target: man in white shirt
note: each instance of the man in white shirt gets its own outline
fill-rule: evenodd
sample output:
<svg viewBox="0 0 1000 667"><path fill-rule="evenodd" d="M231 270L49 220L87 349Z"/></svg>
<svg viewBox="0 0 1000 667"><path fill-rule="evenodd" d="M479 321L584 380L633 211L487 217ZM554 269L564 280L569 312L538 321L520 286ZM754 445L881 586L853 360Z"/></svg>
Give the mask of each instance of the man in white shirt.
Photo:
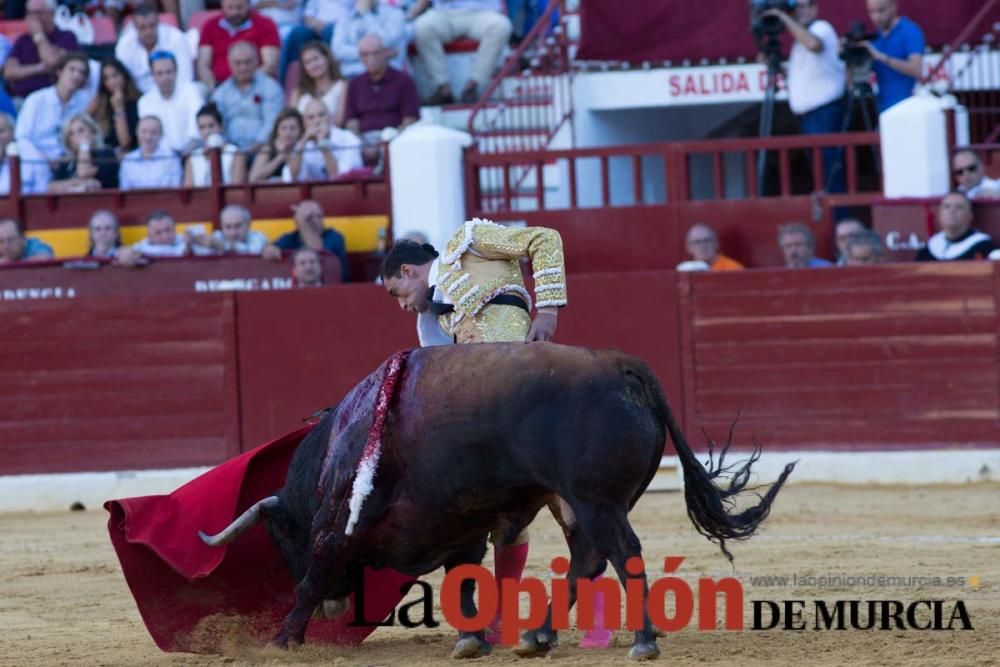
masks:
<svg viewBox="0 0 1000 667"><path fill-rule="evenodd" d="M183 178L180 160L173 151L166 147L162 141L162 128L160 119L153 116L141 117L137 127L138 148L125 155L119 169L119 189L124 190L143 188L174 188L180 186Z"/></svg>
<svg viewBox="0 0 1000 667"><path fill-rule="evenodd" d="M86 56L80 53L70 53L63 57L57 70L56 84L31 93L26 99L19 112L15 127L15 136L19 145L29 142L49 160L58 160L65 152L61 137L62 125L75 115L84 112L92 97L87 87L89 67Z"/></svg>
<svg viewBox="0 0 1000 667"><path fill-rule="evenodd" d="M844 120L845 68L839 54L839 41L835 30L829 22L818 18L818 0L799 0L795 6L795 18L775 8L762 13L780 19L794 39L787 66L787 87L790 110L797 116L802 134L823 134L841 132ZM844 192L844 175L837 148L827 148L823 151L824 183L829 192Z"/></svg>
<svg viewBox="0 0 1000 667"><path fill-rule="evenodd" d="M186 235L193 252L197 255L224 254L259 255L268 244L268 239L263 233L251 229L251 213L244 207L232 203L221 210L219 221L219 228L210 235L199 234L189 227Z"/></svg>
<svg viewBox="0 0 1000 667"><path fill-rule="evenodd" d="M31 143L27 141L17 144L13 142L15 121L9 114L0 112L0 196L10 195L11 182L10 155L19 154L20 162L21 194L32 194L46 192L51 178L51 174L49 166L43 155L37 151Z"/></svg>
<svg viewBox="0 0 1000 667"><path fill-rule="evenodd" d="M956 180L958 190L964 193L970 199L993 198L1000 198L1000 180L990 178L985 175L982 163L978 155L974 150L967 148L961 148L954 152L952 158L952 170Z"/></svg>
<svg viewBox="0 0 1000 667"><path fill-rule="evenodd" d="M143 258L154 257L182 257L189 254L188 246L184 238L177 234L175 221L170 214L162 210L156 210L149 214L146 221L147 237L131 246L124 246L119 249L117 256L118 263L128 267L143 263Z"/></svg>
<svg viewBox="0 0 1000 667"><path fill-rule="evenodd" d="M283 173L283 179L287 182L309 180L328 180L362 167L361 144L360 138L350 131L332 126L329 120L329 111L322 101L313 99L307 105L303 116L305 128L302 161L298 176L293 178L290 173Z"/></svg>
<svg viewBox="0 0 1000 667"><path fill-rule="evenodd" d="M446 104L455 100L450 86L444 44L460 37L466 37L479 42L469 79L460 94L461 102L469 104L476 102L489 83L500 62L500 57L509 40L512 30L511 20L501 10L500 0L417 0L409 9L408 16L414 19L414 37L421 58L435 87L435 93L425 103L431 105ZM431 3L431 9L423 11Z"/></svg>
<svg viewBox="0 0 1000 667"><path fill-rule="evenodd" d="M183 32L171 25L160 23L156 9L144 3L134 10L132 24L124 29L117 43L115 50L116 58L122 62L131 73L140 91L144 93L154 88L150 64L150 55L158 50L173 53L177 66L177 77L179 81L190 82L194 80L193 57Z"/></svg>
<svg viewBox="0 0 1000 667"><path fill-rule="evenodd" d="M150 56L150 66L155 85L139 99L138 110L140 117L154 116L160 119L163 130L162 144L176 152L184 154L190 151L198 142L200 137L197 124L197 113L204 103L204 99L198 86L190 81L177 81L177 64L173 54L163 51L154 51Z"/></svg>

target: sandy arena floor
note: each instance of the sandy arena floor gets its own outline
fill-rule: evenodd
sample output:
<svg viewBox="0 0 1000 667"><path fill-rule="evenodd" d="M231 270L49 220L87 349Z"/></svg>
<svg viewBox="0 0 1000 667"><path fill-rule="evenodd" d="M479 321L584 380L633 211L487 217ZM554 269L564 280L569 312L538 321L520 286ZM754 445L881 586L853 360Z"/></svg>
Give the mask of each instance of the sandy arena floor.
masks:
<svg viewBox="0 0 1000 667"><path fill-rule="evenodd" d="M944 599L965 601L974 631L786 631L700 632L692 627L661 640L661 664L684 665L993 665L1000 663L1000 484L979 484L959 487L879 488L794 485L783 491L764 532L748 542L734 545L738 576L744 580L748 625L752 617L750 600ZM106 533L106 514L102 512L0 515L0 665L197 665L238 664L429 665L445 663L455 638L449 630L381 628L361 648L348 650L307 646L289 653L252 649L230 656L216 657L160 653L146 633L125 584ZM700 576L724 577L733 574L716 547L697 535L686 518L680 493L647 494L631 516L650 563L661 562L664 555L683 555L686 559L679 573L693 582ZM795 574L799 576L864 575L966 577L966 584L958 587L776 586L751 585L750 576ZM614 648L602 652L577 648L578 633L562 633L561 643L548 659L564 665L625 664L632 633L617 632ZM545 578L551 557L566 553L558 527L545 515L535 523L527 574ZM509 664L517 659L502 648L475 664ZM811 604L804 614L811 629L813 616ZM428 579L436 586L439 576Z"/></svg>

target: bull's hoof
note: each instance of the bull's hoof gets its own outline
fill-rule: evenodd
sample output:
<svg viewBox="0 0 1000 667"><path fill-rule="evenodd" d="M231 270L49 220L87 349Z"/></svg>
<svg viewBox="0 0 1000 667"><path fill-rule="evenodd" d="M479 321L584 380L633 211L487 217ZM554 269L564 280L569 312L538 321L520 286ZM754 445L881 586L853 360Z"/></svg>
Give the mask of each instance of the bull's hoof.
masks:
<svg viewBox="0 0 1000 667"><path fill-rule="evenodd" d="M660 654L660 650L655 642L646 642L644 643L637 643L632 646L628 655L629 659L637 661L653 660L658 658Z"/></svg>
<svg viewBox="0 0 1000 667"><path fill-rule="evenodd" d="M546 655L557 643L555 635L549 635L545 633L535 631L526 633L522 637L518 645L512 648L512 652L519 657L540 657Z"/></svg>
<svg viewBox="0 0 1000 667"><path fill-rule="evenodd" d="M451 656L452 659L469 659L476 658L487 655L491 652L492 648L486 641L481 640L474 636L460 638L453 649Z"/></svg>
<svg viewBox="0 0 1000 667"><path fill-rule="evenodd" d="M302 642L290 637L279 634L267 644L268 647L286 650L302 645Z"/></svg>
<svg viewBox="0 0 1000 667"><path fill-rule="evenodd" d="M336 618L346 613L350 607L350 602L348 597L332 600L324 600L316 608L313 613L314 618L321 618L331 619Z"/></svg>

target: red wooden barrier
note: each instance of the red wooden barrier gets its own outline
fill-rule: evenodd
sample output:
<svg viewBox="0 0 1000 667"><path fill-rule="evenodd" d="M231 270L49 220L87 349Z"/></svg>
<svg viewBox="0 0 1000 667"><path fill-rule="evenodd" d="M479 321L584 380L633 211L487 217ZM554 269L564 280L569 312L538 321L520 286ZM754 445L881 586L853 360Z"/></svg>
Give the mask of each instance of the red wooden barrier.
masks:
<svg viewBox="0 0 1000 667"><path fill-rule="evenodd" d="M86 296L152 294L183 292L285 290L294 289L290 259L280 262L269 262L255 256L224 256L219 257L168 258L153 260L145 267L127 268L89 259L43 262L27 262L14 265L0 265L0 300L69 299ZM332 255L322 255L324 278L328 283L340 283L341 271L339 259Z"/></svg>
<svg viewBox="0 0 1000 667"><path fill-rule="evenodd" d="M618 348L646 359L654 369L694 446L702 445L702 425L719 440L739 410L743 415L737 443L747 446L755 433L769 450L829 449L833 450L997 446L1000 439L1000 405L997 299L1000 294L1000 264L979 262L942 265L905 264L872 268L684 274L662 271L570 275L570 305L561 314L557 340L569 344ZM85 297L74 300L0 302L6 350L0 374L0 474L212 464L299 424L301 418L335 402L392 351L416 344L414 321L376 286L348 285L297 291Z"/></svg>
<svg viewBox="0 0 1000 667"><path fill-rule="evenodd" d="M243 293L238 296L241 402L241 421L245 450L302 424L301 419L324 407L333 406L357 383L394 351L417 345L414 317L400 310L382 288L372 285L352 285L279 293Z"/></svg>
<svg viewBox="0 0 1000 667"><path fill-rule="evenodd" d="M241 293L237 298L240 359L241 415L245 448L300 425L301 419L318 409L336 404L351 388L395 350L417 345L414 315L402 312L379 286L347 286L324 289L321 300L313 289L286 293ZM671 400L681 400L680 358L673 273L652 272L648 273L570 276L568 286L573 306L560 311L558 340L565 344L618 348L645 358L664 381L664 388Z"/></svg>
<svg viewBox="0 0 1000 667"><path fill-rule="evenodd" d="M0 303L4 348L0 376L0 473L9 474L178 467L213 464L239 452L235 319L232 294L175 294L170 297L109 295L70 302L59 300Z"/></svg>
<svg viewBox="0 0 1000 667"><path fill-rule="evenodd" d="M787 271L783 270L682 275L685 384L689 423L702 424L719 437L740 410L744 445L755 432L769 449L875 449L996 445L1000 440L1000 396L997 379L997 266L988 262L957 262L937 265L902 265L864 268Z"/></svg>

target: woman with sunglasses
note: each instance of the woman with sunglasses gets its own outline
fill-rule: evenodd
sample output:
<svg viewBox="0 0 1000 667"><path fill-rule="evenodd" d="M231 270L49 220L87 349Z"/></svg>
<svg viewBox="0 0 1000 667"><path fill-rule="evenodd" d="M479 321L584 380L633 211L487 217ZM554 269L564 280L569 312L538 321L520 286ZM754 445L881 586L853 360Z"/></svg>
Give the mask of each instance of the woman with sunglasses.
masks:
<svg viewBox="0 0 1000 667"><path fill-rule="evenodd" d="M88 113L97 123L105 137L105 144L120 156L132 148L136 142L136 129L139 118L138 109L139 91L129 72L121 62L113 57L102 61L100 80L97 94L88 107Z"/></svg>

